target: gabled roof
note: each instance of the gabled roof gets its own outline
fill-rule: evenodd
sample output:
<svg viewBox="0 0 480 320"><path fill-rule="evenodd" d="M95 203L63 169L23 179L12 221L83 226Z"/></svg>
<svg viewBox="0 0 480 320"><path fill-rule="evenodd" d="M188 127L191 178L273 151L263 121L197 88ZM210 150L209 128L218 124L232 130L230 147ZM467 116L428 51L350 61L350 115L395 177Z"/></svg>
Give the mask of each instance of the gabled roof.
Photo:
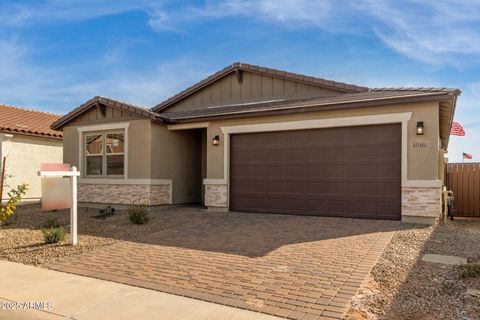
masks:
<svg viewBox="0 0 480 320"><path fill-rule="evenodd" d="M303 99L277 100L249 103L212 106L201 109L172 112L166 111L158 114L167 122L176 123L203 121L212 119L250 117L266 115L297 113L317 111L363 107L373 107L381 105L395 104L428 101L439 101L440 138L444 149L448 147L451 126L455 110L457 97L461 93L459 89L437 88L427 88L419 87L417 88L373 88L363 92L343 94L329 97L312 97Z"/></svg>
<svg viewBox="0 0 480 320"><path fill-rule="evenodd" d="M149 110L130 104L103 97L96 97L83 104L58 120L52 125L52 129L59 130L67 123L82 113L96 105L103 105L121 110L156 121L171 123L193 122L208 119L248 117L275 114L281 114L362 107L373 107L379 105L383 105L427 101L438 101L440 108L439 114L440 122L440 136L444 146L448 146L450 128L455 110L457 96L461 93L459 89L426 87L371 88L359 86L292 73L243 63L234 63L168 99ZM225 76L238 71L245 71L332 89L344 93L333 96L311 96L303 98L288 99L278 99L267 101L258 101L212 106L205 106L200 109L172 112L167 111L169 107L180 100L198 91Z"/></svg>
<svg viewBox="0 0 480 320"><path fill-rule="evenodd" d="M37 136L60 139L64 137L61 132L55 131L50 128L50 125L61 117L60 115L53 114L25 108L21 108L7 105L0 105L0 132L11 133L16 133Z"/></svg>
<svg viewBox="0 0 480 320"><path fill-rule="evenodd" d="M457 95L458 95L462 92L459 89L442 87L382 87L378 88L371 88L368 90L373 91L412 91L431 92L445 92Z"/></svg>
<svg viewBox="0 0 480 320"><path fill-rule="evenodd" d="M295 81L303 82L309 84L333 89L347 93L353 93L367 91L368 88L340 82L298 74L280 70L263 67L244 63L237 62L230 65L206 78L155 106L150 110L157 112L164 110L173 104L193 93L198 91L208 85L237 70L263 74L273 77Z"/></svg>
<svg viewBox="0 0 480 320"><path fill-rule="evenodd" d="M134 105L104 97L96 96L73 110L56 121L50 127L55 130L59 130L66 124L81 114L85 112L91 108L98 105L102 105L134 114L143 117L153 120L159 120L160 118L157 114L147 109Z"/></svg>
<svg viewBox="0 0 480 320"><path fill-rule="evenodd" d="M262 102L213 106L202 109L172 112L165 111L159 114L163 118L168 121L176 122L199 121L206 118L211 119L218 117L235 117L241 115L246 116L249 114L284 112L304 112L314 108L315 111L335 109L369 105L374 106L374 103L388 104L401 103L407 100L412 101L446 100L451 99L451 96L456 94L456 91L440 90L442 91L422 90L377 90L373 89L368 91L328 97L313 97L302 99L276 100Z"/></svg>

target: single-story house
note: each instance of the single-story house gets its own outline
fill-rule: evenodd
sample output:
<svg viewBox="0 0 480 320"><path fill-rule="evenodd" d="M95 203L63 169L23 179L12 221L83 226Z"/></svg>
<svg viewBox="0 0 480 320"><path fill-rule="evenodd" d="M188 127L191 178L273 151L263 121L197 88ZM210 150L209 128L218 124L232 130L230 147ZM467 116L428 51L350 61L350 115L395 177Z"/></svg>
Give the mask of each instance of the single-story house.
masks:
<svg viewBox="0 0 480 320"><path fill-rule="evenodd" d="M19 185L25 183L30 185L26 195L22 198L24 202L35 202L40 200L41 196L41 184L37 174L40 169L41 163L57 163L63 161L62 140L63 134L50 128L51 124L60 118L60 115L51 114L30 109L20 108L7 105L0 105L0 160L6 157L6 163L5 167L6 177L6 184L11 188L15 188ZM7 200L7 192L11 189L7 188L3 191L2 200ZM0 161L0 169L2 165L2 161Z"/></svg>
<svg viewBox="0 0 480 320"><path fill-rule="evenodd" d="M112 204L144 203L150 205L176 204L202 202L211 210L387 219L395 219L410 222L433 223L440 213L443 182L444 159L459 90L444 88L369 88L241 63L234 63L155 106L148 109L102 97L95 97L56 121L51 128L64 131L64 161L76 165L81 171L78 194L79 201Z"/></svg>

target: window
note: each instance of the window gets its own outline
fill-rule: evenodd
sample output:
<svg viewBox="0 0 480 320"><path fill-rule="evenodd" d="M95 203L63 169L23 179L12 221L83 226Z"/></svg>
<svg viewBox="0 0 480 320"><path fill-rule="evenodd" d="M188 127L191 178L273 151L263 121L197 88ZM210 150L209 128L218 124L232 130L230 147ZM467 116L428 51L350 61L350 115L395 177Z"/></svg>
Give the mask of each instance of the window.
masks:
<svg viewBox="0 0 480 320"><path fill-rule="evenodd" d="M107 175L123 175L124 171L124 133L116 133L114 134L106 134L106 167Z"/></svg>
<svg viewBox="0 0 480 320"><path fill-rule="evenodd" d="M102 169L103 165L102 166L103 150L103 135L98 134L96 135L90 135L86 136L86 175L102 175L103 171Z"/></svg>
<svg viewBox="0 0 480 320"><path fill-rule="evenodd" d="M124 138L125 134L122 131L117 133L105 133L87 134L85 137L85 157L86 169L85 174L88 176L120 176L124 175L125 152L124 143Z"/></svg>

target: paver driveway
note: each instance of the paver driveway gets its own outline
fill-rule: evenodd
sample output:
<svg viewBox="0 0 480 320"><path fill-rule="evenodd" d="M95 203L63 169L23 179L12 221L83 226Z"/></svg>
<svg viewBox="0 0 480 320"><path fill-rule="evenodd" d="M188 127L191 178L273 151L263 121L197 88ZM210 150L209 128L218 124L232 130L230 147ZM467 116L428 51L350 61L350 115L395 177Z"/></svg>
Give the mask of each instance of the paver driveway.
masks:
<svg viewBox="0 0 480 320"><path fill-rule="evenodd" d="M170 213L174 219L182 219L181 225L146 236L134 242L124 242L52 263L50 268L148 288L293 319L318 319L341 318L351 300L389 241L400 222L390 221L236 213L225 214L185 211L178 209Z"/></svg>

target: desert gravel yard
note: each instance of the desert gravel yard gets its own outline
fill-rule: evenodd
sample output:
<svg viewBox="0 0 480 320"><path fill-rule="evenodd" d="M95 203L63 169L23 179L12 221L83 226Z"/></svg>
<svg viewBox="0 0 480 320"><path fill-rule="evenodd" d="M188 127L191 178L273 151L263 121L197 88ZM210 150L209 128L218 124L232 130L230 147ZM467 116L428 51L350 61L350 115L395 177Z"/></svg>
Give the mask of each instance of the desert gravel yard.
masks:
<svg viewBox="0 0 480 320"><path fill-rule="evenodd" d="M429 253L465 257L469 263L480 263L480 219L470 220L458 218L454 221L440 224L436 227L412 228L406 225L402 226L403 230L398 230L373 269L365 285L354 299L347 318L356 320L365 319L384 319L388 320L403 319L463 319L467 320L480 319L480 297L467 293L468 288L480 290L480 275L464 278L459 277L460 267L421 261L422 256Z"/></svg>
<svg viewBox="0 0 480 320"><path fill-rule="evenodd" d="M114 215L103 220L92 217L99 213L99 209L78 207L78 224L79 244L75 246L68 245L68 233L65 241L51 244L45 244L41 230L42 226L46 223L49 217L55 217L61 226L68 232L70 215L68 210L61 210L54 212L42 212L39 205L26 205L17 207L16 222L10 225L0 225L0 259L39 266L64 257L80 254L101 247L110 245L124 241L132 240L145 235L179 225L182 220L174 219L171 215L151 214L149 223L142 225L135 225L128 220L126 210L120 210ZM194 211L190 208L183 208L185 212Z"/></svg>

